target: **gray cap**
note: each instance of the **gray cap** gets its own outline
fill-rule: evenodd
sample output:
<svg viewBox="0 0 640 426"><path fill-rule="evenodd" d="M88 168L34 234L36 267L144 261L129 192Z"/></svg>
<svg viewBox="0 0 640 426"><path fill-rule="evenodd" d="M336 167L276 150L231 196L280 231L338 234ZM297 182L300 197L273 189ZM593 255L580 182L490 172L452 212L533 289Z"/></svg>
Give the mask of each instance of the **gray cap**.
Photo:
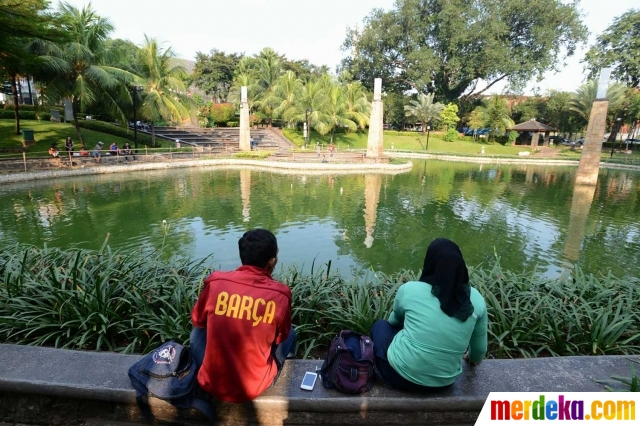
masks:
<svg viewBox="0 0 640 426"><path fill-rule="evenodd" d="M99 140L98 145L103 145L103 143L104 142L100 141Z"/></svg>

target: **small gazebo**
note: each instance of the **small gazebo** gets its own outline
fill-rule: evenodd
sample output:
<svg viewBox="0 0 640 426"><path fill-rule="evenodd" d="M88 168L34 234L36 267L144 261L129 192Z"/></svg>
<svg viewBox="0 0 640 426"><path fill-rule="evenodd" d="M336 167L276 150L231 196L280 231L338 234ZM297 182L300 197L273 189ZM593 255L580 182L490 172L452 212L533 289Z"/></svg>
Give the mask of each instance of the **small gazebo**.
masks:
<svg viewBox="0 0 640 426"><path fill-rule="evenodd" d="M518 124L511 128L510 130L521 132L532 132L533 134L531 146L532 149L535 149L538 145L539 134L544 133L544 137L543 146L548 144L549 137L549 133L553 131L557 131L557 129L539 122L532 118L531 120Z"/></svg>

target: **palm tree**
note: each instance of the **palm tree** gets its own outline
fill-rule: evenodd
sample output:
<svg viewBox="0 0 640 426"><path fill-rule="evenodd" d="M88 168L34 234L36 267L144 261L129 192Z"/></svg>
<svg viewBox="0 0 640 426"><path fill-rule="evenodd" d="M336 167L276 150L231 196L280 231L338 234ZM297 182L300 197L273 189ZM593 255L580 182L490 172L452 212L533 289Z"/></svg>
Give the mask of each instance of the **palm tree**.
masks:
<svg viewBox="0 0 640 426"><path fill-rule="evenodd" d="M360 128L363 129L370 123L371 102L367 97L365 89L360 82L351 82L346 84L343 87L344 100L346 104L346 117L357 123Z"/></svg>
<svg viewBox="0 0 640 426"><path fill-rule="evenodd" d="M101 106L124 123L127 122L122 106L131 104L131 97L125 85L134 81L134 75L126 71L105 65L106 59L105 41L108 35L114 28L107 18L97 15L90 3L81 10L67 3L60 3L59 10L63 29L71 40L58 47L49 43L47 52L51 63L56 63L58 72L46 83L46 95L50 101L58 101L64 98L71 99L75 128L83 148L84 144L77 116L80 111L86 111L100 100Z"/></svg>
<svg viewBox="0 0 640 426"><path fill-rule="evenodd" d="M279 79L276 85L276 95L280 101L280 104L274 109L274 113L277 117L281 117L286 123L291 124L292 119L297 115L296 103L300 101L304 88L302 82L296 76L294 72L289 70L284 73Z"/></svg>
<svg viewBox="0 0 640 426"><path fill-rule="evenodd" d="M163 120L181 122L190 116L189 110L186 106L189 102L186 96L186 88L182 78L187 74L185 68L175 63L175 52L170 48L164 49L160 46L155 38L150 38L145 35L145 42L138 54L135 69L139 77L140 84L143 88L143 97L140 109L141 116L146 120L151 122L152 138L152 145L155 146L155 121Z"/></svg>
<svg viewBox="0 0 640 426"><path fill-rule="evenodd" d="M331 142L332 144L336 127L344 127L352 131L357 130L358 126L354 121L349 118L353 115L347 109L346 99L341 86L334 81L327 93L327 98L319 117L319 121L316 126L317 131L325 136L331 130Z"/></svg>
<svg viewBox="0 0 640 426"><path fill-rule="evenodd" d="M275 109L280 105L277 93L277 84L282 72L282 63L280 58L271 48L265 48L257 57L257 66L255 70L260 90L255 103L258 108L266 115L269 127L271 127Z"/></svg>
<svg viewBox="0 0 640 426"><path fill-rule="evenodd" d="M328 98L327 94L324 89L324 83L321 78L316 78L308 80L304 86L300 98L295 104L295 111L292 115L290 122L295 123L303 123L309 118L309 133L312 127L319 131L318 127L322 122L323 114Z"/></svg>
<svg viewBox="0 0 640 426"><path fill-rule="evenodd" d="M597 80L591 80L578 88L573 98L569 104L569 110L575 112L581 119L583 126L587 125L589 120L592 106L597 96ZM620 110L626 94L626 86L617 82L610 85L607 90L607 98L609 101L609 106L608 108L610 121L613 121L616 112ZM615 133L611 132L611 136L615 137Z"/></svg>
<svg viewBox="0 0 640 426"><path fill-rule="evenodd" d="M438 102L433 104L434 94L423 95L425 94L418 94L418 100L411 100L409 105L404 106L406 116L412 118L413 118L422 124L422 134L424 135L426 130L427 124L433 120L439 119L440 112L444 109L444 105Z"/></svg>

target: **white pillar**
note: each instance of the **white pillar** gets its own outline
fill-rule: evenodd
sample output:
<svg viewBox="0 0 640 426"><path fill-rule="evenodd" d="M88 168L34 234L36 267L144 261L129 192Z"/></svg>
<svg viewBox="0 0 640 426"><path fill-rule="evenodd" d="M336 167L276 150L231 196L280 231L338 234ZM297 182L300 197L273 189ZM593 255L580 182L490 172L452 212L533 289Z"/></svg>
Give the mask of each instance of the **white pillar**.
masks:
<svg viewBox="0 0 640 426"><path fill-rule="evenodd" d="M249 112L249 108L247 98L247 87L242 85L241 90L240 113L239 145L239 149L242 151L251 151L250 139Z"/></svg>
<svg viewBox="0 0 640 426"><path fill-rule="evenodd" d="M377 158L383 156L383 102L381 96L382 81L379 77L374 80L374 95L373 99L370 119L368 140L366 156L370 158Z"/></svg>

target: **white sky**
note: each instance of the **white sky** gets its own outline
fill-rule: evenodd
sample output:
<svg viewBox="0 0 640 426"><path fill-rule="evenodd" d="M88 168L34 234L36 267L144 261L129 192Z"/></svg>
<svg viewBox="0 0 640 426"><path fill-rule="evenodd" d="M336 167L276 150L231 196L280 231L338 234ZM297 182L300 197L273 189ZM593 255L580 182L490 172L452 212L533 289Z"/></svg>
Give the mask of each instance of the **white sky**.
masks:
<svg viewBox="0 0 640 426"><path fill-rule="evenodd" d="M213 48L229 52L257 53L264 47L270 47L291 59L309 59L311 63L318 65L327 64L333 72L343 56L341 48L348 26L362 26L362 21L373 8L393 8L393 0L324 0L320 1L298 0L183 0L179 1L159 0L93 0L92 4L99 14L110 18L116 29L111 37L127 39L137 44L142 44L145 34L155 37L173 47L181 58L194 59L197 51L208 53ZM591 31L590 44L594 42L596 36L609 26L613 19L633 7L640 7L638 0L581 0L581 8L586 14L584 22ZM587 48L579 50L566 63L559 74L547 73L544 81L530 85L526 91L529 95L535 86L542 93L549 89L573 91L585 81L581 61ZM83 7L87 0L67 0L72 6Z"/></svg>

